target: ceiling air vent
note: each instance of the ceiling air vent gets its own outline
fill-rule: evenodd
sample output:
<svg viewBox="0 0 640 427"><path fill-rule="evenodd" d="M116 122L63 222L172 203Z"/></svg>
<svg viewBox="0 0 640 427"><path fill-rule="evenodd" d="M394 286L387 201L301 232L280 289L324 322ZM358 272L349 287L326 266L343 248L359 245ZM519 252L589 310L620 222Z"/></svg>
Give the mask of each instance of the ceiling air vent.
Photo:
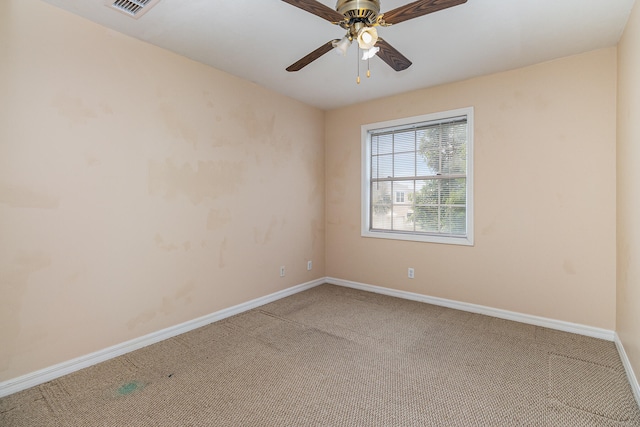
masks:
<svg viewBox="0 0 640 427"><path fill-rule="evenodd" d="M105 4L113 9L114 9L136 19L138 19L159 2L159 0L105 0Z"/></svg>

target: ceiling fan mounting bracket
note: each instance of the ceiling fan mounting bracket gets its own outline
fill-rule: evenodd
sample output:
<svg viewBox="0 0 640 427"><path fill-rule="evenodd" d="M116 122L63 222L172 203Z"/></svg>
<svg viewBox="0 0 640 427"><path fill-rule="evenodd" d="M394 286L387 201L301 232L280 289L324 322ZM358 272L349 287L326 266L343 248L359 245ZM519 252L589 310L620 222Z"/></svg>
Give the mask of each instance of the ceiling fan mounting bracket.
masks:
<svg viewBox="0 0 640 427"><path fill-rule="evenodd" d="M344 16L346 20L342 22L348 26L349 26L361 21L367 26L371 26L377 23L380 10L380 4L379 0L338 0L336 6L336 11Z"/></svg>

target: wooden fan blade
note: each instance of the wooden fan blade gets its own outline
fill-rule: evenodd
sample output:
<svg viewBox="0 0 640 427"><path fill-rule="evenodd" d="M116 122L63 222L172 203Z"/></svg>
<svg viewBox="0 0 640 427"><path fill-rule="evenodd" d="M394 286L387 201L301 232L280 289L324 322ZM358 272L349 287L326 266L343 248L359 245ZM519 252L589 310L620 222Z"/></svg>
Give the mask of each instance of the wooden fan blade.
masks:
<svg viewBox="0 0 640 427"><path fill-rule="evenodd" d="M323 45L299 60L293 64L286 68L287 71L292 72L298 71L308 65L322 56L333 49L333 43L339 41L339 39L335 39Z"/></svg>
<svg viewBox="0 0 640 427"><path fill-rule="evenodd" d="M392 10L383 14L384 22L388 24L397 24L404 21L428 14L451 7L466 3L468 0L418 0Z"/></svg>
<svg viewBox="0 0 640 427"><path fill-rule="evenodd" d="M345 17L336 11L315 0L281 0L287 3L297 7L333 23L337 23L343 21Z"/></svg>
<svg viewBox="0 0 640 427"><path fill-rule="evenodd" d="M381 49L376 53L380 58L396 71L402 71L408 68L412 65L412 62L409 60L397 50L393 47L387 42L379 38L375 45Z"/></svg>

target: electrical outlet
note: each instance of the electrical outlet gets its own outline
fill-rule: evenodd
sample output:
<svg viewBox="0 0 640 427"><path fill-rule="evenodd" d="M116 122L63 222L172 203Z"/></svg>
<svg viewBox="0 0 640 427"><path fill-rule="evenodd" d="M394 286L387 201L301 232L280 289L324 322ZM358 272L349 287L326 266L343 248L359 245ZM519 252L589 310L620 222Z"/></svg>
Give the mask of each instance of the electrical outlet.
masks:
<svg viewBox="0 0 640 427"><path fill-rule="evenodd" d="M285 275L285 266L281 266L280 269L280 277L284 277Z"/></svg>
<svg viewBox="0 0 640 427"><path fill-rule="evenodd" d="M414 277L414 268L408 268L408 278L413 279Z"/></svg>
<svg viewBox="0 0 640 427"><path fill-rule="evenodd" d="M308 271L312 270L312 262L310 259L307 263L307 269Z"/></svg>

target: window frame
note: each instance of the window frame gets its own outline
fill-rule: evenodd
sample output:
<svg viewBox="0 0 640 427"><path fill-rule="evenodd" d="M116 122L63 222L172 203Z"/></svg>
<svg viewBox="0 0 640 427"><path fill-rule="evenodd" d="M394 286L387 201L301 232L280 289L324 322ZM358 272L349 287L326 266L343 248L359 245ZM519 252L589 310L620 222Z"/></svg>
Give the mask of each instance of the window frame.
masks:
<svg viewBox="0 0 640 427"><path fill-rule="evenodd" d="M474 159L474 110L472 106L463 108L381 122L366 124L361 126L361 237L376 238L469 246L474 246L474 185L473 181ZM462 116L466 116L467 124L467 160L466 183L466 236L446 236L435 234L418 233L409 231L398 231L372 230L370 222L371 190L371 170L370 166L371 154L371 135L372 131L378 131L396 127L400 128L404 127L409 128L414 125L451 119Z"/></svg>

